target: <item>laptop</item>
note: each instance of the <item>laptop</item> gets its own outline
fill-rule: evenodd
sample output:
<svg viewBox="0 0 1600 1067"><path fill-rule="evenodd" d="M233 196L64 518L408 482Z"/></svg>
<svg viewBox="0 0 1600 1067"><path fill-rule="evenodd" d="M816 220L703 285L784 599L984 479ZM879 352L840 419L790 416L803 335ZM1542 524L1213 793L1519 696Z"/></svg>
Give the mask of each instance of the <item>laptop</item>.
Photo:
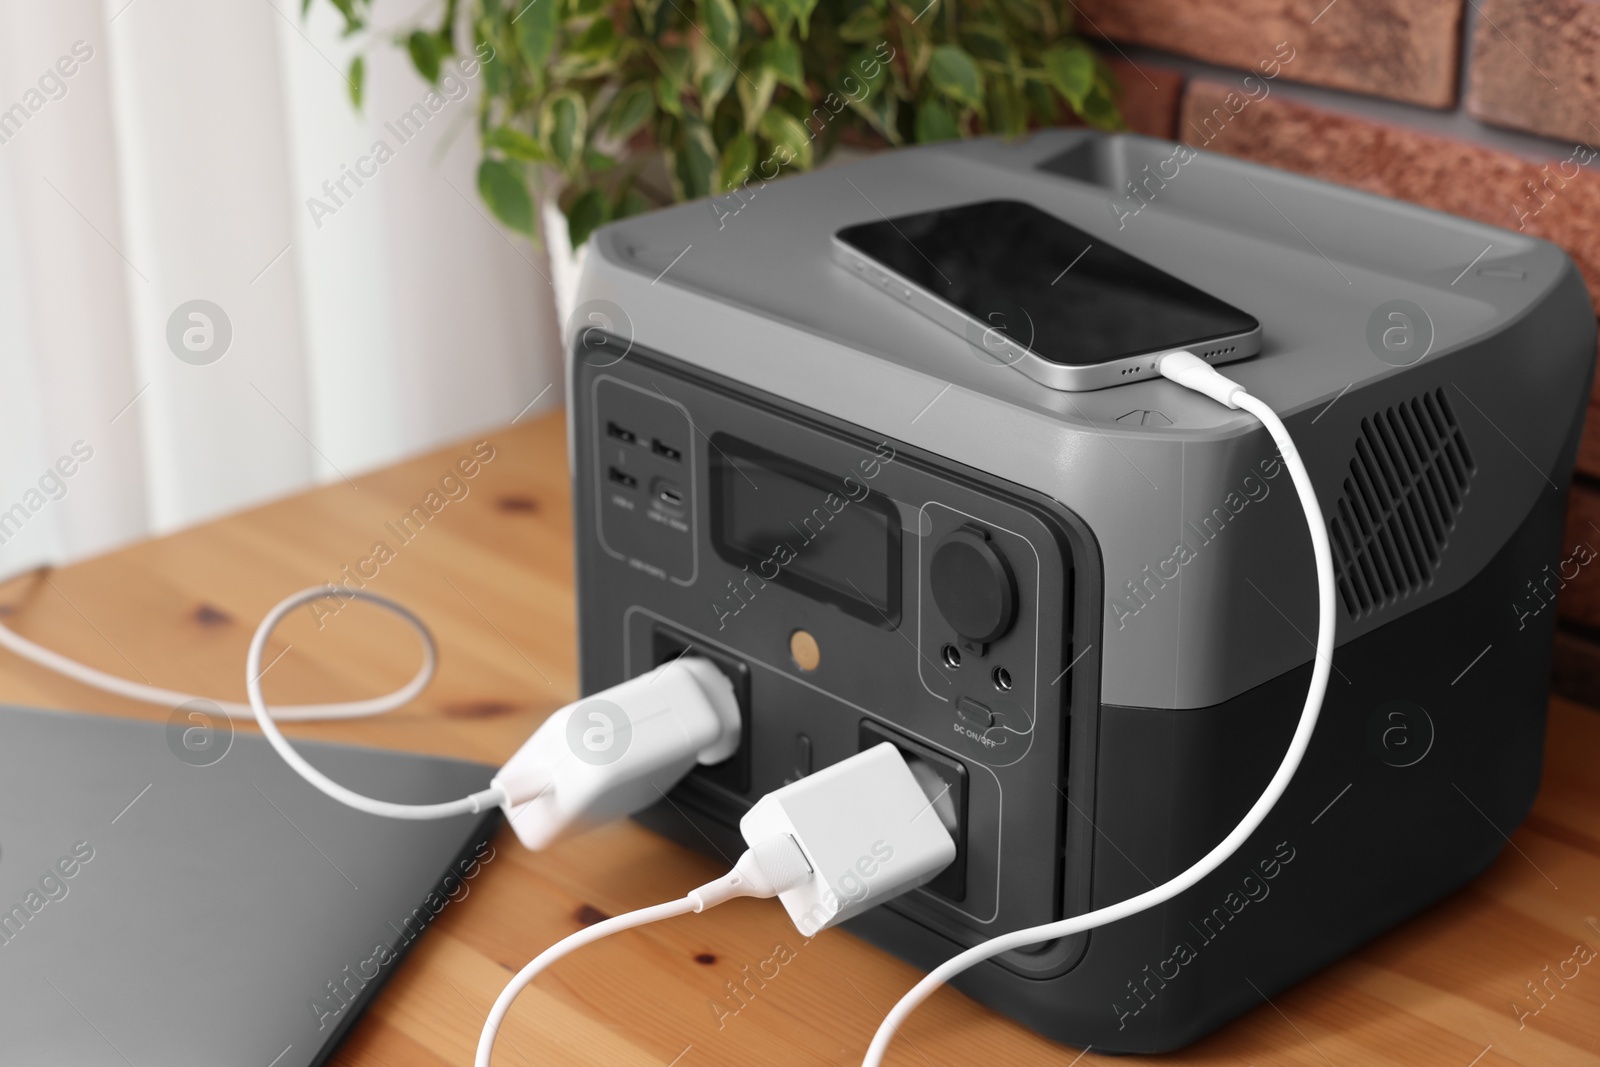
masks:
<svg viewBox="0 0 1600 1067"><path fill-rule="evenodd" d="M498 824L499 811L428 822L389 820L357 812L326 797L287 768L260 736L233 730L224 715L189 715L184 707L167 724L0 706L0 1065L216 1067L220 1064L297 1067L321 1064L436 916L465 903L495 852L487 841ZM360 792L397 802L424 803L452 799L486 787L494 768L469 762L327 744L301 743L296 747L321 771Z"/></svg>

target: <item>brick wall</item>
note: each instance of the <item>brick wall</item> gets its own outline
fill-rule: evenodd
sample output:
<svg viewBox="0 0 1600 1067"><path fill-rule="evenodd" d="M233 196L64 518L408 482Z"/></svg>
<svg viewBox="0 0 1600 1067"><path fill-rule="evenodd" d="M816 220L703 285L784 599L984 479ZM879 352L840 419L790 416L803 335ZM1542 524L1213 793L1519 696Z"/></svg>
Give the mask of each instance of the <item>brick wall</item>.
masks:
<svg viewBox="0 0 1600 1067"><path fill-rule="evenodd" d="M1074 0L1082 31L1099 36L1121 82L1123 110L1131 128L1540 236L1563 246L1579 266L1600 306L1600 92L1600 0ZM1600 567L1585 568L1558 596L1559 633L1553 671L1556 692L1600 707ZM1568 498L1565 558L1582 542L1600 550L1600 401L1590 397L1590 414ZM1203 124L1230 94L1251 90L1252 102L1230 118L1223 135L1209 136ZM1266 97L1258 87L1263 71L1274 74Z"/></svg>

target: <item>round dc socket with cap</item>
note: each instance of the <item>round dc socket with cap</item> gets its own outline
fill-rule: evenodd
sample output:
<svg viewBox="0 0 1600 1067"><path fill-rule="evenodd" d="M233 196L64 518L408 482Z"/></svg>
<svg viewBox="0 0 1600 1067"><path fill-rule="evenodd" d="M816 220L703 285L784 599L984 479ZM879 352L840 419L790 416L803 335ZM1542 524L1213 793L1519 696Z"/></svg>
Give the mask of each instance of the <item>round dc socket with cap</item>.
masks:
<svg viewBox="0 0 1600 1067"><path fill-rule="evenodd" d="M1009 631L1015 619L1017 608L1016 586L1011 569L1004 556L983 530L963 526L945 537L933 554L929 577L933 598L942 616L961 637L976 644L985 644L997 640Z"/></svg>

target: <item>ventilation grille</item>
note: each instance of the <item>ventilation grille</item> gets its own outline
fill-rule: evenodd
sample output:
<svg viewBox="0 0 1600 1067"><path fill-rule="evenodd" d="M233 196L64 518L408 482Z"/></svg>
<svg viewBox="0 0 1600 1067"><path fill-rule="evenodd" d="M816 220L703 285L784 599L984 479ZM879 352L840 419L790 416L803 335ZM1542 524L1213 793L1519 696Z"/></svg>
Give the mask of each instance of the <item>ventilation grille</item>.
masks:
<svg viewBox="0 0 1600 1067"><path fill-rule="evenodd" d="M1394 603L1430 583L1463 504L1475 468L1465 440L1442 388L1363 419L1346 480L1329 526L1338 585L1346 610L1356 620Z"/></svg>

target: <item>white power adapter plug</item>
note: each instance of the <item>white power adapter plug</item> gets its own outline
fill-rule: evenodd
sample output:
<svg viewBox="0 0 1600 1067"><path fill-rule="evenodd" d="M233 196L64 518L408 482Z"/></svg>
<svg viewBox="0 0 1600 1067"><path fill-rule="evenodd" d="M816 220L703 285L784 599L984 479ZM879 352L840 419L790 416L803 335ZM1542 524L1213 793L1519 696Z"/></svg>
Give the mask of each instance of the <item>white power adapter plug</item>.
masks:
<svg viewBox="0 0 1600 1067"><path fill-rule="evenodd" d="M811 876L776 894L800 933L807 937L932 879L955 859L956 846L935 808L938 795L928 796L895 745L885 742L765 795L741 818L740 831L749 845L785 837L793 838L811 867Z"/></svg>
<svg viewBox="0 0 1600 1067"><path fill-rule="evenodd" d="M560 838L641 810L663 798L696 764L715 764L735 754L740 742L740 714L733 686L716 666L702 657L684 657L562 708L551 715L493 778L490 786L503 792L502 808L521 843L530 850L542 849Z"/></svg>
<svg viewBox="0 0 1600 1067"><path fill-rule="evenodd" d="M953 861L957 849L934 808L942 793L926 794L898 749L887 741L766 795L747 812L739 827L750 847L729 872L675 900L618 915L579 930L536 956L504 988L488 1014L477 1047L474 1067L490 1067L496 1036L514 1000L543 970L578 948L618 932L676 916L701 912L736 897L778 897L805 937L924 883Z"/></svg>

